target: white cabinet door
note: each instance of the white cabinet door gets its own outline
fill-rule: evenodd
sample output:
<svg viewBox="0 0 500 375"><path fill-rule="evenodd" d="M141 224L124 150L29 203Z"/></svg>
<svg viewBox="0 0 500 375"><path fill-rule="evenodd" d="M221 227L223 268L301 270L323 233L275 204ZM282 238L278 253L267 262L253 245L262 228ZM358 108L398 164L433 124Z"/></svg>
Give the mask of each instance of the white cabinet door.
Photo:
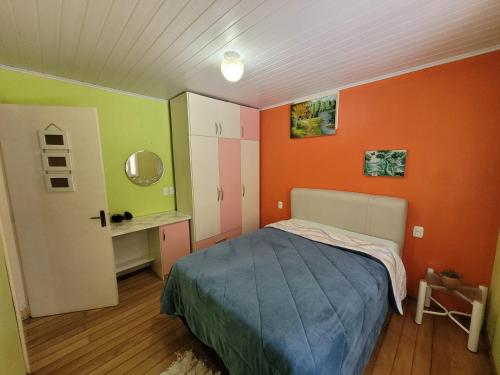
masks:
<svg viewBox="0 0 500 375"><path fill-rule="evenodd" d="M217 100L216 103L216 113L217 121L220 125L221 130L218 135L223 138L234 138L238 139L241 137L240 118L240 106L236 104L226 102Z"/></svg>
<svg viewBox="0 0 500 375"><path fill-rule="evenodd" d="M190 135L218 136L220 129L219 125L217 123L216 113L217 107L217 100L199 95L190 93L188 93L188 106Z"/></svg>
<svg viewBox="0 0 500 375"><path fill-rule="evenodd" d="M190 136L192 185L193 193L193 209L194 219L195 241L199 241L208 237L216 235L220 233L220 210L218 146L218 138L214 137L198 136Z"/></svg>
<svg viewBox="0 0 500 375"><path fill-rule="evenodd" d="M96 109L65 107L9 105L0 105L0 141L22 264L30 307L32 316L42 316L103 307L118 304L118 297L112 243L106 216L108 212ZM38 132L53 123L68 133L72 170L71 175L57 174L49 175L51 191L45 186ZM52 157L62 158L67 154L65 150L51 152ZM66 191L71 181L75 191Z"/></svg>
<svg viewBox="0 0 500 375"><path fill-rule="evenodd" d="M259 229L259 206L260 202L259 197L260 186L259 177L259 141L241 140L241 169L242 191L242 233L244 234Z"/></svg>

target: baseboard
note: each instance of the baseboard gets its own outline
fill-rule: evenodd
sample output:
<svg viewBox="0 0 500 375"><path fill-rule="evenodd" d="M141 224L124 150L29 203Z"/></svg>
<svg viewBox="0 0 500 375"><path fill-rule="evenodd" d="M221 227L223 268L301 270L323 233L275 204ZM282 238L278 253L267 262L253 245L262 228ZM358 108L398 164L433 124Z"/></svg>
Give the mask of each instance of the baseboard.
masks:
<svg viewBox="0 0 500 375"><path fill-rule="evenodd" d="M26 319L30 318L31 314L28 306L23 306L25 307L21 307L20 311L20 315L22 320L26 320Z"/></svg>
<svg viewBox="0 0 500 375"><path fill-rule="evenodd" d="M493 374L498 375L499 375L498 370L496 367L496 366L493 355L491 349L491 345L489 345L488 351L491 367L493 371Z"/></svg>

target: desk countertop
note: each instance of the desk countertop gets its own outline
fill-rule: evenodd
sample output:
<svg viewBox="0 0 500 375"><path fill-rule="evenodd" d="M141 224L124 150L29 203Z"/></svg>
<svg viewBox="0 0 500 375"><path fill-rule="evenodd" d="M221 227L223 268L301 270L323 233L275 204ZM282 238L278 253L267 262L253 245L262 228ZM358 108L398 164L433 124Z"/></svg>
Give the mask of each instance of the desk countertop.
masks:
<svg viewBox="0 0 500 375"><path fill-rule="evenodd" d="M110 227L111 236L113 237L143 230L169 224L173 224L179 222L189 220L191 216L175 211L170 211L136 217L130 220L125 220L120 223L112 223Z"/></svg>

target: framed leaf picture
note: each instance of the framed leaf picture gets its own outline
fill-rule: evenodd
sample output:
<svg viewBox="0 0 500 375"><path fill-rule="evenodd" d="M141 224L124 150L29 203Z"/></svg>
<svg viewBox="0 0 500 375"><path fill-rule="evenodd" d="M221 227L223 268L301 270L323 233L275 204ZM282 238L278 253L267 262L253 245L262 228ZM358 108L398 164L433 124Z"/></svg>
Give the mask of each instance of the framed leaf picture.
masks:
<svg viewBox="0 0 500 375"><path fill-rule="evenodd" d="M380 176L405 177L407 150L369 150L365 151L364 168L364 176Z"/></svg>
<svg viewBox="0 0 500 375"><path fill-rule="evenodd" d="M291 138L302 138L332 135L336 134L337 122L337 114L338 94L335 94L304 102L291 104Z"/></svg>

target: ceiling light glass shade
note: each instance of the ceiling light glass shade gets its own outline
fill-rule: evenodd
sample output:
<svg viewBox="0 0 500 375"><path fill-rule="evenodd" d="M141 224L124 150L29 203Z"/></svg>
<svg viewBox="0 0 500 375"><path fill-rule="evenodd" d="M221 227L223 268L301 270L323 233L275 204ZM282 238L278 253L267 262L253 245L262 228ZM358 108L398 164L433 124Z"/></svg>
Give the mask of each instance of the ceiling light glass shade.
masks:
<svg viewBox="0 0 500 375"><path fill-rule="evenodd" d="M227 80L231 82L235 82L239 80L242 76L244 71L244 65L238 53L234 51L229 51L224 54L224 58L221 64L221 71L223 75Z"/></svg>

